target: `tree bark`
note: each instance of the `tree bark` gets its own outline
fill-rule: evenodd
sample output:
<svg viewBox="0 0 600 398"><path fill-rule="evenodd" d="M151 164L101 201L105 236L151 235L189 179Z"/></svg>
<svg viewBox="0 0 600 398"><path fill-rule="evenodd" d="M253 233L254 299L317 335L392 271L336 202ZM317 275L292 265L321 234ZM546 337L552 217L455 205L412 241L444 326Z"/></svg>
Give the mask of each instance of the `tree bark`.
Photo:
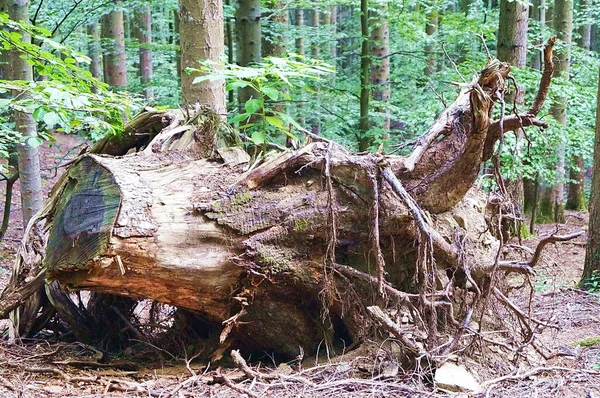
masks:
<svg viewBox="0 0 600 398"><path fill-rule="evenodd" d="M238 0L236 12L236 29L237 61L240 66L246 66L252 63L257 63L261 61L261 11L260 0ZM257 93L250 87L238 89L238 98L241 108L249 99L257 97Z"/></svg>
<svg viewBox="0 0 600 398"><path fill-rule="evenodd" d="M218 62L224 51L224 31L223 8L222 0L180 0L179 19L180 29L181 67L181 81L183 102L186 107L204 106L210 108L223 117L226 115L225 83L221 80L203 82L199 84L193 84L193 80L197 77L198 73L185 73L186 68L199 68L198 62L206 60Z"/></svg>
<svg viewBox="0 0 600 398"><path fill-rule="evenodd" d="M572 40L573 6L573 0L555 0L554 7L554 27L557 32L557 36L565 45L561 50L557 52L555 75L567 80L569 79L570 63L570 47ZM555 190L556 196L554 201L555 205L554 217L556 222L564 222L565 196L565 141L565 137L560 137L560 141L557 150L558 161L556 171L556 177L558 181ZM551 107L551 113L556 120L561 124L567 124L566 110L566 105L567 100L563 97L554 102Z"/></svg>
<svg viewBox="0 0 600 398"><path fill-rule="evenodd" d="M585 190L584 179L584 160L582 156L573 156L572 160L572 164L569 169L569 177L568 192L566 208L572 210L586 210ZM580 36L576 42L582 49L591 50L591 25L587 23L581 25L579 29ZM591 2L588 0L582 0L579 4L579 14L589 19L591 10Z"/></svg>
<svg viewBox="0 0 600 398"><path fill-rule="evenodd" d="M91 61L89 69L92 76L101 81L103 78L103 74L101 53L100 30L99 26L97 22L93 22L87 25L88 45L88 56L90 57Z"/></svg>
<svg viewBox="0 0 600 398"><path fill-rule="evenodd" d="M21 200L24 226L26 226L33 215L41 209L43 204L38 146L34 138L37 134L37 127L30 110L26 111L14 111L14 118L16 129L26 140L17 144L19 179L21 190ZM33 81L33 71L31 66L27 61L18 51L10 50L8 54L10 62L7 71L8 77L13 80ZM7 5L9 17L15 21L29 21L28 0L8 0ZM31 42L31 36L21 31L23 42Z"/></svg>
<svg viewBox="0 0 600 398"><path fill-rule="evenodd" d="M594 149L593 175L592 180L590 202L590 211L588 231L588 238L586 248L586 253L583 273L581 280L581 284L586 283L594 272L600 273L600 77L599 75L598 92L598 96L596 112L596 123Z"/></svg>
<svg viewBox="0 0 600 398"><path fill-rule="evenodd" d="M304 35L298 32L297 31L295 42L295 51L300 55L304 55L304 46L305 48L304 39ZM300 31L304 25L304 10L298 7L295 11L295 25L298 27L298 31Z"/></svg>
<svg viewBox="0 0 600 398"><path fill-rule="evenodd" d="M540 26L540 30L544 30L546 22L545 17L546 15L545 10L546 4L546 0L534 0L532 4L531 11L531 19L538 21ZM540 47L540 50L534 52L531 58L531 67L538 70L542 70L543 58L543 52ZM542 43L541 39L534 41L533 45L541 47Z"/></svg>
<svg viewBox="0 0 600 398"><path fill-rule="evenodd" d="M369 0L361 0L361 13L360 17L361 31L361 53L360 76L360 105L359 128L359 138L358 136L359 151L367 151L373 142L373 138L369 134L370 125L369 112L369 107L371 92L370 86L371 60L370 52L369 15Z"/></svg>
<svg viewBox="0 0 600 398"><path fill-rule="evenodd" d="M592 15L593 0L580 0L578 9L579 13L578 14L585 18L586 18L586 23L581 24L579 28L579 32L578 45L582 48L587 50L591 50L592 36L591 34L592 30L592 26L587 20L593 18Z"/></svg>
<svg viewBox="0 0 600 398"><path fill-rule="evenodd" d="M119 0L114 3L116 8L109 13L103 16L101 21L102 29L102 38L105 44L103 52L104 81L110 86L114 88L125 88L127 85L127 75L125 54L124 33L124 25L123 12L120 8L123 3Z"/></svg>
<svg viewBox="0 0 600 398"><path fill-rule="evenodd" d="M426 18L426 22L425 31L427 36L427 43L425 46L425 56L427 60L427 65L424 70L425 76L431 76L436 70L436 55L434 50L435 48L435 36L438 29L439 19L439 3L435 0L430 4L428 4L428 10Z"/></svg>
<svg viewBox="0 0 600 398"><path fill-rule="evenodd" d="M282 57L287 51L287 40L289 28L289 12L282 2L274 0L267 3L267 6L271 11L267 19L270 25L269 29L263 35L263 43L262 45L263 57L273 56Z"/></svg>
<svg viewBox="0 0 600 398"><path fill-rule="evenodd" d="M313 8L309 10L310 25L313 29L312 28L311 41L311 56L316 59L320 58L320 14L319 9Z"/></svg>
<svg viewBox="0 0 600 398"><path fill-rule="evenodd" d="M497 58L518 68L526 67L527 55L528 8L526 3L515 1L501 0L500 5L499 27L497 41ZM521 215L524 204L524 191L522 178L517 178L506 182L506 189L511 201L517 206L517 214ZM521 86L516 86L516 92L512 91L505 94L505 101L509 102L513 102L517 105L522 105L524 102L524 88ZM518 234L519 222L515 220L509 228L513 234ZM522 137L522 133L519 131L515 132L519 141ZM519 143L516 149L519 154L521 150ZM514 158L520 158L519 155Z"/></svg>
<svg viewBox="0 0 600 398"><path fill-rule="evenodd" d="M152 51L152 20L151 7L149 3L147 3L136 9L135 16L135 35L139 45L139 70L141 83L144 89L144 96L147 102L152 102L153 98L153 86L150 84L153 76Z"/></svg>
<svg viewBox="0 0 600 398"><path fill-rule="evenodd" d="M386 132L381 138L385 140L389 137L390 121L389 113L387 106L391 96L390 76L389 37L389 25L387 19L387 6L385 2L378 6L378 10L373 12L374 17L372 21L373 27L371 34L371 55L373 60L372 65L371 77L372 91L372 98L378 102L374 109L378 116L378 125Z"/></svg>

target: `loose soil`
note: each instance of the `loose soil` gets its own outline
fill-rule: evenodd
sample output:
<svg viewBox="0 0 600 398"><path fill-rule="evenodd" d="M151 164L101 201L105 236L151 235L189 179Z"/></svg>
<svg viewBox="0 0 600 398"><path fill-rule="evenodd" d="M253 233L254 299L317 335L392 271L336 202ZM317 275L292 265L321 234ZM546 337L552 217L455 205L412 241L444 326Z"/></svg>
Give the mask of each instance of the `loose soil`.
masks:
<svg viewBox="0 0 600 398"><path fill-rule="evenodd" d="M307 358L301 364L281 365L274 370L262 370L267 376L250 380L239 370L218 370L209 364L186 363L186 358L173 358L159 349L155 349L155 360L142 362L126 352L118 358L107 358L94 348L77 343L49 343L41 338L13 344L0 343L0 397L199 397L203 396L224 397L244 396L313 397L335 394L343 397L374 396L453 396L457 394L432 388L426 381L409 374L403 374L385 354L385 348L366 343L361 349L330 360ZM520 362L518 370L494 357L493 350L471 355L471 359L458 358L486 387L476 396L600 397L600 358L600 296L581 291L576 287L583 269L586 235L575 240L547 246L533 282L535 293L531 310L535 318L557 324L559 328L545 328L540 335L541 344L547 352L558 354L546 361L532 354ZM76 156L83 143L71 136L57 135L57 142L41 147L41 162L46 196L62 171L60 166ZM13 195L10 223L6 236L0 243L0 290L8 283L16 250L23 232L20 202L20 190L17 182ZM503 253L505 259L528 255L519 245L534 250L540 238L553 233L565 234L587 229L587 214L583 212L567 212L567 223L558 225L552 224L536 226L536 236L522 240L512 239ZM523 308L527 308L529 295L516 288L510 297ZM598 337L594 344L583 347L576 344L593 337ZM0 202L4 203L4 183L0 187ZM516 279L509 282L513 287L524 282ZM507 369L513 369L513 374L506 374Z"/></svg>

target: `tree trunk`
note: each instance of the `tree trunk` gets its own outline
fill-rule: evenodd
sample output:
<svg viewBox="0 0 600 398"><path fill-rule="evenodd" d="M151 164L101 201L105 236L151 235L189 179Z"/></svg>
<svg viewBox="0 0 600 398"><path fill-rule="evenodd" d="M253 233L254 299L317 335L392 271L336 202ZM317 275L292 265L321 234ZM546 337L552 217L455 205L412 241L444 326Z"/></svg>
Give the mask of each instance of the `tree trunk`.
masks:
<svg viewBox="0 0 600 398"><path fill-rule="evenodd" d="M127 74L125 54L123 11L119 8L123 5L120 0L115 2L116 9L105 15L101 18L102 32L102 37L104 45L103 52L104 81L110 86L114 88L125 88L127 85Z"/></svg>
<svg viewBox="0 0 600 398"><path fill-rule="evenodd" d="M337 24L338 8L335 4L330 7L330 18L329 22L331 35L330 38L331 43L330 47L330 51L332 60L332 65L336 66L337 50L338 43L337 40Z"/></svg>
<svg viewBox="0 0 600 398"><path fill-rule="evenodd" d="M568 192L566 208L572 210L586 210L584 178L584 160L582 156L573 156L572 160L572 164L569 169L569 177L570 181L568 185ZM579 29L580 36L577 41L578 45L583 49L590 50L591 42L591 24L582 24ZM591 2L588 0L582 0L579 4L579 14L590 18L591 6Z"/></svg>
<svg viewBox="0 0 600 398"><path fill-rule="evenodd" d="M304 55L304 36L301 32L302 26L304 26L304 10L298 7L295 11L295 25L299 28L296 34L295 45L295 51L300 55Z"/></svg>
<svg viewBox="0 0 600 398"><path fill-rule="evenodd" d="M310 25L313 29L312 28L311 41L311 54L312 58L316 59L320 58L320 14L319 9L313 8L309 10Z"/></svg>
<svg viewBox="0 0 600 398"><path fill-rule="evenodd" d="M594 273L600 274L600 77L599 75L598 92L596 114L596 123L594 149L593 175L592 180L590 202L590 211L588 231L588 236L585 260L581 283L583 286L591 278Z"/></svg>
<svg viewBox="0 0 600 398"><path fill-rule="evenodd" d="M564 42L565 46L558 51L555 71L555 75L567 80L569 79L570 63L570 45L572 41L573 5L573 0L555 0L554 7L554 27L557 32L557 37ZM555 191L555 211L554 216L556 222L564 222L565 194L565 137L561 137L557 151L558 161L556 171L556 177L558 181ZM551 107L551 113L556 120L561 124L567 124L566 107L567 100L563 97L554 102Z"/></svg>
<svg viewBox="0 0 600 398"><path fill-rule="evenodd" d="M88 45L88 56L90 57L91 61L89 69L92 76L101 81L103 78L101 53L100 30L98 22L93 22L87 25ZM94 87L93 90L97 90Z"/></svg>
<svg viewBox="0 0 600 398"><path fill-rule="evenodd" d="M368 19L369 11L369 0L361 0L361 13L360 17L361 29L361 53L360 76L360 106L359 129L359 138L358 136L359 151L367 151L373 142L373 137L369 135L370 125L369 113L370 91L370 72L371 65L370 44L369 23Z"/></svg>
<svg viewBox="0 0 600 398"><path fill-rule="evenodd" d="M33 216L43 207L43 201L41 185L40 165L38 149L39 144L34 141L37 134L37 127L31 111L14 111L14 118L16 129L26 140L17 145L19 176L19 181L21 188L21 198L24 227ZM31 66L27 61L18 51L11 50L8 52L10 61L7 72L9 79L14 80L33 81L33 71ZM10 19L17 21L29 21L28 0L9 0L7 4ZM31 36L21 31L23 42L31 43Z"/></svg>
<svg viewBox="0 0 600 398"><path fill-rule="evenodd" d="M266 19L269 23L269 27L263 35L263 41L262 45L263 57L272 56L281 57L287 52L287 40L289 28L289 12L282 2L273 0L267 3L267 6L271 11Z"/></svg>
<svg viewBox="0 0 600 398"><path fill-rule="evenodd" d="M371 34L371 43L372 69L371 73L372 97L377 103L373 111L377 113L377 126L382 128L385 132L380 138L385 139L389 138L390 121L389 112L387 107L391 94L390 78L389 35L389 25L387 19L387 6L385 2L379 5L378 10L373 12L373 16L372 20L373 28Z"/></svg>
<svg viewBox="0 0 600 398"><path fill-rule="evenodd" d="M218 62L224 51L224 31L223 8L222 0L180 0L179 18L180 28L181 70L181 81L183 102L186 107L204 106L210 108L223 117L226 115L225 83L221 80L203 82L199 84L193 84L193 80L197 77L197 73L185 73L186 68L199 68L199 61L207 60Z"/></svg>
<svg viewBox="0 0 600 398"><path fill-rule="evenodd" d="M526 67L527 57L528 4L515 1L501 0L500 5L499 27L497 41L497 58L518 68ZM506 182L506 189L511 201L517 208L517 214L521 216L524 205L524 191L522 178L517 178ZM524 88L517 85L516 92L512 91L505 94L505 102L513 102L518 105L524 104ZM519 227L520 223L516 219L508 229L514 234L518 234ZM516 132L518 141L522 138L522 132ZM516 147L517 153L521 152L520 143ZM521 167L520 164L515 167Z"/></svg>
<svg viewBox="0 0 600 398"><path fill-rule="evenodd" d="M586 210L587 208L584 189L584 160L582 156L573 156L572 160L573 164L569 170L569 175L568 194L566 208L570 210Z"/></svg>
<svg viewBox="0 0 600 398"><path fill-rule="evenodd" d="M425 56L427 61L427 65L424 70L425 76L431 76L436 70L436 61L437 57L435 53L435 36L438 30L439 18L439 6L437 0L434 0L429 6L426 19L426 25L425 29L427 37L427 42L425 46Z"/></svg>
<svg viewBox="0 0 600 398"><path fill-rule="evenodd" d="M260 0L238 0L236 12L236 26L237 61L240 66L246 66L252 63L257 63L261 61L261 11ZM251 88L246 87L238 90L239 103L241 107L250 99L257 96L257 93Z"/></svg>
<svg viewBox="0 0 600 398"><path fill-rule="evenodd" d="M545 14L546 0L534 0L532 4L531 10L531 19L538 21L541 29L543 31L546 23ZM540 50L534 52L531 58L531 67L538 70L542 70L543 58L543 52L541 48ZM532 43L537 47L540 47L542 43L541 38Z"/></svg>
<svg viewBox="0 0 600 398"><path fill-rule="evenodd" d="M490 120L497 94L508 77L509 65L492 60L415 144L409 157L350 153L342 147L318 139L296 152L286 151L245 173L249 157L240 149L217 146L218 155L207 161L210 132L217 143L232 132L209 110L193 118L195 124L179 126L181 118L149 112L140 115L129 125L127 138L139 140L147 125L159 131L139 154L116 157L88 154L77 160L58 183L43 216L49 231L43 264L48 282L59 281L61 286L156 300L194 311L207 327L221 330L220 341L247 349L265 350L286 359L297 357L301 346L305 353L315 354L322 342L335 352L365 339L373 323L369 314L379 314L378 321L386 321L375 306L398 305L415 315L415 332L409 336L397 334L413 367L421 356L432 357L447 332L438 327L438 312L454 334L464 327L459 321L478 311L476 286L492 287L500 272L532 273L532 263L495 261L500 243L492 237L486 221L484 195L470 191L488 150L497 138L498 122ZM0 315L24 293L23 289L4 292L0 298ZM507 118L503 126L507 131L532 122L523 115L514 122ZM109 138L99 149L112 148L118 141ZM462 294L449 294L456 287Z"/></svg>
<svg viewBox="0 0 600 398"><path fill-rule="evenodd" d="M144 95L147 102L152 102L153 98L153 89L151 82L153 75L152 52L151 46L152 44L152 22L151 7L149 3L147 3L136 9L135 16L135 35L139 44L139 67L141 83L144 88Z"/></svg>
<svg viewBox="0 0 600 398"><path fill-rule="evenodd" d="M586 20L586 23L581 24L579 28L579 32L578 45L582 48L587 50L591 50L591 37L592 26L587 20L593 18L592 14L593 0L579 0L579 15L583 16Z"/></svg>

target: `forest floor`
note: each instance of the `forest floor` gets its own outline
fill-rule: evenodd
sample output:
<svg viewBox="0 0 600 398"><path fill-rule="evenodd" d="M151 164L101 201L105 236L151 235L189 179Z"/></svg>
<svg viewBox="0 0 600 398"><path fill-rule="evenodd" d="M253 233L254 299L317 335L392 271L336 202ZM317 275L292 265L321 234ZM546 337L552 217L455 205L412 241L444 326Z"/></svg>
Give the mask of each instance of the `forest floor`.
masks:
<svg viewBox="0 0 600 398"><path fill-rule="evenodd" d="M238 396L309 397L335 394L339 396L456 396L456 394L433 388L413 375L400 375L384 380L382 369L384 362L377 355L369 356L362 350L324 361L304 360L302 370L280 365L272 374L263 369L263 376L250 380L239 370L220 371L199 363L188 363L184 360L167 359L146 363L119 362L105 364L100 368L96 361L98 350L76 343L50 343L44 340L31 340L17 344L0 343L0 397L128 397L139 396L172 397L195 396L232 397ZM522 362L518 372L501 379L503 364L493 367L494 359L473 356L464 364L486 388L476 396L600 397L600 296L580 291L576 287L582 272L586 239L585 235L573 241L548 245L534 279L535 294L532 310L535 317L556 323L558 328L547 328L540 334L540 341L548 350L560 354L544 362L532 357ZM55 168L80 152L81 142L72 137L59 135L57 142L40 148L45 190L46 195L62 171ZM13 195L10 227L5 237L0 243L0 290L8 283L14 257L23 231L18 182ZM536 225L536 236L523 240L522 246L535 248L541 237L557 232L564 234L587 229L587 212L568 212L566 224ZM502 254L512 258L522 252L514 239ZM595 337L596 342L586 347L576 346L582 341ZM4 203L4 186L0 184L0 203ZM526 306L527 297L520 297L513 298Z"/></svg>

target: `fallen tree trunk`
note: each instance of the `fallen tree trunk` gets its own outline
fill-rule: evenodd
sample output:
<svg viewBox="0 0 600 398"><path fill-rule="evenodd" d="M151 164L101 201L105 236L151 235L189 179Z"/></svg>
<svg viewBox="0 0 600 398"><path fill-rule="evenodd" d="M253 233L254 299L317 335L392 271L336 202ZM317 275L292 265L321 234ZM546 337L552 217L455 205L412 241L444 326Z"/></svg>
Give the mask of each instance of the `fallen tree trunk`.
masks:
<svg viewBox="0 0 600 398"><path fill-rule="evenodd" d="M124 295L136 299L149 299L193 311L207 328L221 330L220 343L232 344L247 350L266 350L289 358L298 355L300 346L307 352L315 352L323 341L329 347L342 349L367 337L375 325L368 307L395 308L410 314L414 329L406 343L407 353L421 352L421 342L430 359L453 348L469 323L475 309L485 312L484 300L497 282L497 271L532 273L531 264L498 261L500 242L491 235L485 214L485 199L470 190L491 143L488 134L494 102L502 100L509 66L492 60L420 140L409 157L352 154L332 142L320 139L295 152L285 152L246 172L248 158L238 149L226 149L220 144L218 118L205 117L197 126L155 116L138 120L170 120L140 152L117 158L89 153L76 161L55 187L52 201L41 216L49 232L43 265L49 282L58 281L63 288ZM453 344L440 344L439 321L444 318L449 330L457 333ZM521 321L523 313L508 307Z"/></svg>

